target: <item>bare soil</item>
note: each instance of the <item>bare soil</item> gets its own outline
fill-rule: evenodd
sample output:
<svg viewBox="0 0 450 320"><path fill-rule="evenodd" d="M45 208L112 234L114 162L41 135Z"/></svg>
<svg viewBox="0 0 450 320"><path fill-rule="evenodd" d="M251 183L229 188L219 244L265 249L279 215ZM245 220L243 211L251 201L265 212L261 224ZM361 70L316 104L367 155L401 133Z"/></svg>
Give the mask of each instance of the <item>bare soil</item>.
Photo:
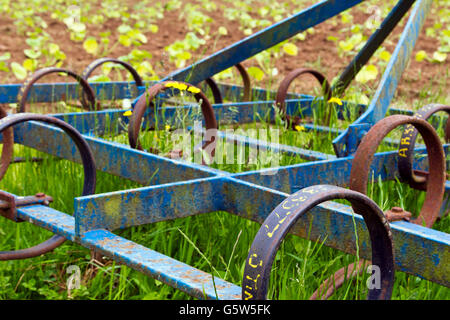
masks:
<svg viewBox="0 0 450 320"><path fill-rule="evenodd" d="M305 40L296 42L299 50L297 56L290 56L284 55L275 61L275 66L279 72L278 76L274 78L274 89L277 85L288 72L299 67L314 67L326 75L329 81L338 75L350 61L351 57L340 57L336 45L326 38L331 35L343 40L351 32L340 32L344 26L338 16L315 27L313 34L308 34ZM413 58L419 50L425 50L430 57L439 46L439 40L425 36L425 29L434 25L438 18L430 14L416 44L411 60L403 76L397 91L397 97L401 97L403 101L413 101L424 93L424 87L431 91L436 90L442 90L443 78L447 79L450 62L449 58L443 63L433 63L426 61L418 62ZM163 77L176 69L164 48L177 40L182 40L189 31L184 17L180 17L181 10L165 11L164 18L155 22L159 28L159 32L146 34L149 42L138 48L151 52L153 56L150 62L159 76ZM206 45L199 49L190 62L213 53L246 37L236 22L229 21L223 14L223 9L227 2L217 0L213 0L217 5L218 9L211 12L203 11L214 20L210 25L211 38ZM46 30L65 53L67 58L63 66L80 73L95 58L84 50L81 42L75 42L70 39L66 26L61 22L51 18L51 12L40 14L49 26ZM5 16L0 16L0 55L6 52L11 52L12 60L20 63L26 58L23 52L29 47L25 42L26 37L18 35L12 19ZM118 38L117 28L121 23L120 19L109 19L101 26L89 25L87 35L98 37L100 33L108 30L112 32L111 43L115 42ZM405 24L405 17L402 25L398 26L383 45L388 51L392 53ZM357 7L351 10L355 23L363 23L370 16ZM12 73L0 72L0 83L19 83ZM119 57L127 54L132 48L118 45L110 56ZM304 80L301 85L297 83L296 90L310 91L313 85ZM217 37L217 31L220 26L224 26L229 30L226 36ZM246 67L258 64L253 58L243 63ZM130 8L140 0L128 0L127 3ZM378 81L369 82L370 88L376 88ZM267 87L267 82L262 82L254 84L260 87ZM444 95L449 95L450 90L444 85ZM292 13L301 9L291 5ZM182 3L199 3L194 0L186 0ZM240 79L232 79L235 83L240 84ZM57 81L56 77L45 81Z"/></svg>

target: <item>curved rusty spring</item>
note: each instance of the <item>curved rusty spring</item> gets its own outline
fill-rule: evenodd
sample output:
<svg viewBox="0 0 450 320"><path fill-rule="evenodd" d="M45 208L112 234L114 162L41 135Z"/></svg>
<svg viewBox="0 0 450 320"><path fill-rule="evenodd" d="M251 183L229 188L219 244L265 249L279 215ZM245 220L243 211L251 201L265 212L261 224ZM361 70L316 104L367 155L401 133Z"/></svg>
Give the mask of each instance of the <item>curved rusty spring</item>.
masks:
<svg viewBox="0 0 450 320"><path fill-rule="evenodd" d="M255 300L266 299L272 266L279 246L291 227L299 220L301 216L322 202L337 199L345 199L350 201L355 211L363 216L368 229L372 246L372 261L380 268L381 288L369 288L367 299L390 299L394 280L394 261L392 239L389 225L383 213L376 203L366 196L358 192L339 187L327 185L317 185L305 188L291 195L273 210L263 223L252 244L246 261L242 285L242 298L246 300Z"/></svg>
<svg viewBox="0 0 450 320"><path fill-rule="evenodd" d="M53 125L63 130L72 140L75 144L79 152L82 162L84 173L83 196L95 193L96 179L96 169L94 157L87 142L77 130L65 122L56 118L45 115L25 113L20 113L7 116L0 123L0 131L4 135L11 130L14 125L29 121L38 121ZM49 239L39 244L29 248L19 250L7 251L0 251L0 260L10 260L32 258L51 251L62 244L66 239L59 235L54 235ZM1 178L7 170L12 154L7 156L2 153L1 164ZM13 144L13 140L6 140L4 146L8 150Z"/></svg>
<svg viewBox="0 0 450 320"><path fill-rule="evenodd" d="M166 81L155 84L146 91L136 103L132 113L128 127L128 137L130 146L139 150L143 150L139 140L139 134L142 122L142 118L146 110L150 106L155 108L153 101L157 95L172 88L171 85L175 84L179 87L184 87L186 91L194 91L193 95L197 102L201 103L201 108L203 116L205 120L205 125L207 132L207 141L203 141L201 145L194 148L194 152L199 150L208 148L212 150L211 155L214 156L218 126L211 103L209 101L203 92L199 89L185 82L171 81ZM169 157L176 158L181 156L180 151L176 150L172 150L169 154ZM155 148L151 148L149 151L153 153L159 153L160 151ZM202 154L202 163L207 165L207 163Z"/></svg>
<svg viewBox="0 0 450 320"><path fill-rule="evenodd" d="M96 68L106 63L110 63L117 64L125 68L132 76L134 80L137 87L143 87L144 85L142 78L137 71L132 65L124 61L118 59L106 57L104 58L100 58L95 60L88 65L84 70L80 76L87 82L90 75L94 72ZM86 95L83 91L81 98L83 105L86 103Z"/></svg>
<svg viewBox="0 0 450 320"><path fill-rule="evenodd" d="M420 133L424 140L429 158L430 172L427 176L426 183L422 184L426 192L426 197L419 216L410 222L431 227L438 217L440 208L442 204L445 189L446 169L445 156L441 142L434 128L424 120L436 112L447 109L440 106L432 108L425 108L419 112L419 116L410 117L410 116L397 115L384 118L372 127L363 139L356 152L352 165L350 180L350 189L366 194L370 166L377 148L385 136L395 128L401 125L406 125L401 139L409 138L399 147L398 165L399 173L401 169L412 175L412 154L417 134ZM363 266L372 262L361 260L339 270L335 274L324 282L311 296L309 300L327 299L348 280L360 275L366 270ZM387 221L393 221L408 213L400 208L394 208L386 213ZM402 150L406 144L408 148L408 158ZM405 166L406 160L410 164ZM409 220L408 215L403 216Z"/></svg>
<svg viewBox="0 0 450 320"><path fill-rule="evenodd" d="M305 68L297 68L289 73L281 82L277 91L275 102L275 107L278 108L281 115L283 119L289 123L293 129L303 121L298 115L293 117L286 114L286 99L288 94L288 90L293 81L297 78L302 75L309 74L313 76L319 83L322 87L324 98L328 101L332 96L332 90L330 85L325 76L317 70ZM331 105L329 105L325 121L325 123L329 125L331 117Z"/></svg>
<svg viewBox="0 0 450 320"><path fill-rule="evenodd" d="M234 66L238 71L242 79L243 83L243 93L242 102L251 101L252 95L251 81L249 76L244 66L240 63ZM217 84L212 77L205 79L205 82L211 90L214 100L214 104L223 104L223 99L222 94Z"/></svg>
<svg viewBox="0 0 450 320"><path fill-rule="evenodd" d="M28 96L33 85L35 83L40 79L47 75L55 73L63 73L75 79L80 85L82 90L82 94L80 95L83 108L89 110L98 110L99 106L96 101L95 94L92 88L89 84L83 77L72 71L67 69L61 68L52 67L38 70L34 73L25 81L20 89L17 99L19 107L19 113L27 112L27 102Z"/></svg>

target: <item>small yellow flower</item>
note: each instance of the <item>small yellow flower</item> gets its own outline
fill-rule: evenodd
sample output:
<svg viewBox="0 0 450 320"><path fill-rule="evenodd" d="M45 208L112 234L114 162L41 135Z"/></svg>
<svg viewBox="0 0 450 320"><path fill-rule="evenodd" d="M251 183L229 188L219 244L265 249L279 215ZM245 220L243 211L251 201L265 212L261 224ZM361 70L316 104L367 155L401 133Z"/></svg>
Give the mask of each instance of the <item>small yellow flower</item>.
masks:
<svg viewBox="0 0 450 320"><path fill-rule="evenodd" d="M170 82L165 83L165 87L176 87L174 86L178 83L172 81Z"/></svg>
<svg viewBox="0 0 450 320"><path fill-rule="evenodd" d="M123 116L127 116L128 117L132 115L132 110L128 110L124 112L123 115Z"/></svg>
<svg viewBox="0 0 450 320"><path fill-rule="evenodd" d="M200 92L201 91L200 89L196 87L191 86L186 90L194 94L196 94Z"/></svg>
<svg viewBox="0 0 450 320"><path fill-rule="evenodd" d="M169 125L165 125L165 130L168 131L170 130L171 126Z"/></svg>
<svg viewBox="0 0 450 320"><path fill-rule="evenodd" d="M335 102L336 103L339 105L342 105L342 101L337 97L333 97L329 99L328 102L329 103Z"/></svg>
<svg viewBox="0 0 450 320"><path fill-rule="evenodd" d="M305 131L305 127L302 125L296 125L295 128L295 130L301 132L301 131Z"/></svg>
<svg viewBox="0 0 450 320"><path fill-rule="evenodd" d="M186 84L178 82L172 81L171 82L167 82L164 86L169 88L169 87L177 89L181 91L183 91L187 89L188 87Z"/></svg>

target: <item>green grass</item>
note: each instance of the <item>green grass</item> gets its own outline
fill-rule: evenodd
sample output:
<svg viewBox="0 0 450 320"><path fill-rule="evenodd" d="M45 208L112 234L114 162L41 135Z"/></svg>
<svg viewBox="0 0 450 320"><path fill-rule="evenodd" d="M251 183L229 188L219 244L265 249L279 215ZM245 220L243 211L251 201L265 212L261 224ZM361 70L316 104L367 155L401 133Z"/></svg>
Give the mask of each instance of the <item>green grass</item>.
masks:
<svg viewBox="0 0 450 320"><path fill-rule="evenodd" d="M90 251L69 241L45 256L23 261L9 261L0 263L0 299L191 299L187 295L125 266L121 266L110 260L104 265L98 265L90 259ZM240 285L247 253L260 225L225 212L213 212L207 214L129 228L115 232L119 235L231 282ZM269 299L308 299L321 283L339 269L357 260L356 257L322 245L323 240L315 242L289 235L281 245L274 263L269 292ZM81 194L83 174L80 165L43 154L22 146L15 146L15 156L37 156L45 158L43 163L28 162L11 165L5 177L0 183L0 188L19 195L27 195L42 191L53 196L56 200L50 205L58 210L69 213L73 212L73 198ZM395 181L377 182L369 185L368 194L384 210L400 205L414 213L421 207L425 193L412 190L408 187ZM450 289L401 272L397 272L392 299L450 299ZM325 152L332 153L330 142L334 136L309 132L287 130L282 123L270 124L266 118L262 121L242 125L243 133L249 128L278 128L281 132L280 143ZM52 233L27 223L18 224L2 219L0 223L0 247L4 250L23 248L36 244L50 237ZM142 185L98 171L97 193L134 188ZM348 281L332 298L337 299L365 299L367 273L355 281ZM142 132L143 145L156 142L163 153L171 150L170 129L163 128L159 130ZM80 266L82 274L82 287L68 294L66 284L69 274L65 273L70 264ZM264 168L265 164L258 163L253 165L213 165L217 168L230 172L239 172ZM450 233L450 218L446 217L437 223L433 228ZM299 158L283 156L280 161L281 166L305 161ZM127 135L107 135L103 138L127 144ZM383 145L378 151L395 150L392 146ZM399 138L400 129L388 136L392 138ZM343 126L351 120L338 123L334 120L333 126ZM442 137L443 120L438 127ZM184 121L186 127L190 121ZM248 155L249 149L243 151Z"/></svg>

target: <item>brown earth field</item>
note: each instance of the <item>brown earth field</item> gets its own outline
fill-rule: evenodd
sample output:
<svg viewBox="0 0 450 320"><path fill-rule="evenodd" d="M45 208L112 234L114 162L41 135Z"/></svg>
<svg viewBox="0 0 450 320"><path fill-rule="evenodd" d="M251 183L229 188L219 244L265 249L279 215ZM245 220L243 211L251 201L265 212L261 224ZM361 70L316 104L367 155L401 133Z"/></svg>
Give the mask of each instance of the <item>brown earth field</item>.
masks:
<svg viewBox="0 0 450 320"><path fill-rule="evenodd" d="M306 39L293 41L298 48L297 56L282 55L272 62L278 70L278 74L269 80L254 81L252 85L275 90L278 84L289 71L299 67L313 67L326 75L329 80L337 76L351 60L352 55L343 55L339 53L337 44L327 39L331 35L342 41L351 35L349 28L342 21L341 16L337 16L316 26L313 33L306 33ZM450 95L448 87L450 56L442 64L425 60L418 63L414 58L417 52L423 49L430 57L440 44L438 38L427 36L425 30L434 26L439 21L439 17L435 12L443 5L450 5L444 1L438 3L429 15L421 32L408 65L403 75L396 94L396 103L406 105L424 96L436 94L446 97ZM186 14L182 14L182 8L188 4L201 5L201 1L191 0L183 0L181 8L164 11L164 18L151 21L159 27L156 33L146 32L148 42L138 47L142 50L146 50L152 54L150 62L160 79L177 69L164 48L175 41L184 39L189 30L187 26ZM208 25L210 29L209 40L195 52L187 64L209 55L246 37L240 25L224 16L223 11L231 2L215 0L216 10L202 11L213 20ZM52 18L51 12L41 12L37 13L48 25L47 32L54 43L58 44L67 56L62 66L80 73L95 57L83 50L83 42L71 41L67 27L63 22ZM27 36L17 32L14 19L4 14L0 14L0 56L9 51L12 57L9 62L15 61L21 64L25 59L24 50L29 48L25 41ZM117 18L109 18L100 25L87 25L87 35L99 38L100 32L111 31L111 42L115 42L119 36L117 29L123 22ZM383 45L389 52L393 52L406 21L406 16ZM353 17L353 24L363 24L371 14L366 7L357 6L349 11ZM297 12L315 1L300 1L302 5L295 5L295 0L286 4L291 14ZM13 73L0 71L0 83L20 83ZM367 92L369 96L374 92L382 73L379 72L377 80L368 82L365 86L359 86L360 90ZM120 57L129 53L133 48L119 45L107 56ZM297 83L292 89L306 93L315 85L305 80ZM131 13L139 0L127 0L122 3L128 6ZM243 62L245 67L258 66L257 61L251 58ZM260 1L249 1L253 10L248 14L255 15ZM101 7L101 1L90 1L92 7L90 13ZM224 25L228 31L228 35L218 36L218 28ZM240 78L225 81L240 84ZM49 77L44 82L59 80ZM449 29L449 25L444 25L441 30ZM273 18L266 18L273 22Z"/></svg>

